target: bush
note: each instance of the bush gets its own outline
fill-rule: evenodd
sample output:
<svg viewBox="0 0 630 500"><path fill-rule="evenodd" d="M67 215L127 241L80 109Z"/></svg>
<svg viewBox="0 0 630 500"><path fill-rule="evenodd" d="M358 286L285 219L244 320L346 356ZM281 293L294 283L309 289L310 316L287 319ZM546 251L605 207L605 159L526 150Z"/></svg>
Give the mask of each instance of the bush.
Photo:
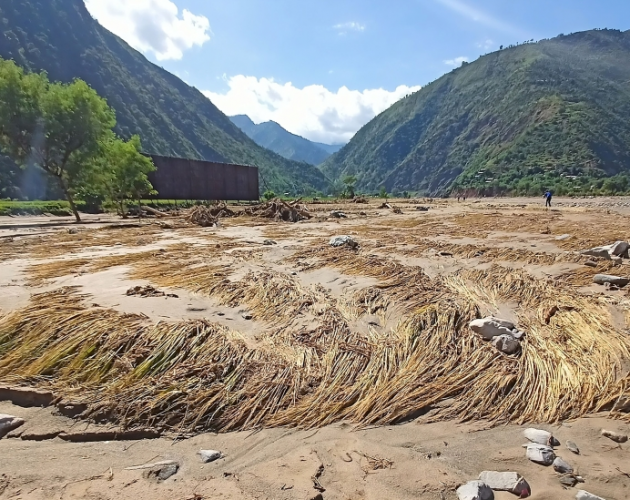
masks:
<svg viewBox="0 0 630 500"><path fill-rule="evenodd" d="M277 197L276 196L275 192L271 190L268 190L263 193L263 198L267 201L268 201Z"/></svg>

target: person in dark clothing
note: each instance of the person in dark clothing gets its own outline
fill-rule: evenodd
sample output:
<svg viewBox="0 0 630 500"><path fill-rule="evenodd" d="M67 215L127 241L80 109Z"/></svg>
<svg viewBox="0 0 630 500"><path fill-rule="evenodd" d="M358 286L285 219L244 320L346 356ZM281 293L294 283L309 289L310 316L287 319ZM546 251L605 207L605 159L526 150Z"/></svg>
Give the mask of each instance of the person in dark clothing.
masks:
<svg viewBox="0 0 630 500"><path fill-rule="evenodd" d="M548 190L544 195L544 196L546 200L546 207L551 207L551 203L553 194L551 190Z"/></svg>

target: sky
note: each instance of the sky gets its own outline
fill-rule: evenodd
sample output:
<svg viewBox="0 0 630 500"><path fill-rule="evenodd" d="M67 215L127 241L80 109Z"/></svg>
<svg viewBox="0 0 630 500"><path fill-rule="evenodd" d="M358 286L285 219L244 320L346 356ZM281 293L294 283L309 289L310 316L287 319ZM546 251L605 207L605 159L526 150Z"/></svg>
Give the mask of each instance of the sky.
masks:
<svg viewBox="0 0 630 500"><path fill-rule="evenodd" d="M153 0L85 0L88 10L102 25L122 38L148 58L201 91L227 115L246 114L257 123L274 120L291 132L315 141L336 144L347 142L368 121L400 99L468 61L507 45L596 28L630 30L630 0L387 0Z"/></svg>

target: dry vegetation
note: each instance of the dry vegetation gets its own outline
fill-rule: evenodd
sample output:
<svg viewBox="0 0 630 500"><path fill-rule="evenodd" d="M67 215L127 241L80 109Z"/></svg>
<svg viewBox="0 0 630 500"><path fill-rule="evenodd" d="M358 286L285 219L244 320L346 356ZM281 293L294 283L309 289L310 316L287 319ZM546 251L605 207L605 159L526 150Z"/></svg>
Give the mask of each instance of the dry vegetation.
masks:
<svg viewBox="0 0 630 500"><path fill-rule="evenodd" d="M115 255L81 257L81 252L102 244L103 229L49 238L52 249L65 248L64 259L54 250L44 262L35 260L26 272L30 285L49 287L32 297L28 307L0 316L0 382L50 387L63 399L90 403L82 418L109 419L131 427L145 425L187 433L209 429L226 430L276 426L317 427L345 419L363 425L398 422L431 409L430 419L487 419L497 422L554 422L613 407L624 395L630 398L630 337L617 316L628 316L630 302L624 293L586 293L578 287L589 283L597 271L613 272L611 262L601 261L597 270L583 266L553 277L551 267L558 263L584 264L585 258L573 252L586 242L599 245L627 237L626 230L615 215L597 214L597 225L581 223L576 234L577 212L544 212L513 208L478 214L479 207L470 206L437 214L412 213L413 206L400 203L403 214L359 215L359 211L378 212L373 204L345 206L349 220L266 225L242 236L235 230L253 225L248 215L231 220L225 233L182 227L175 233L206 239L195 244L173 241L157 249L133 248L139 237L161 246L163 230L155 226L117 230L115 241L128 249ZM78 289L54 287L54 279L77 273L91 273L124 265L130 279L146 280L161 288L181 288L212 299L227 308L246 308L264 328L254 332L235 331L210 320L150 322L144 315L130 315L97 306ZM520 356L504 356L468 329L470 320L504 309L508 303L526 336ZM347 277L371 278L376 284L334 294L325 283L304 284L302 276L323 270ZM404 263L408 256L435 258L435 251L449 252L461 267L431 279L421 267ZM335 234L355 234L363 246L357 251L327 246L327 238ZM32 258L43 255L43 239L27 239L11 242ZM539 251L517 243L529 234L558 247ZM261 238L270 236L304 243L264 248ZM526 265L550 266L550 278L535 278ZM556 242L554 237L566 231L577 237ZM628 418L628 413L612 412L613 417ZM435 238L449 232L452 241ZM512 247L505 235L513 232ZM397 320L385 328L389 317Z"/></svg>

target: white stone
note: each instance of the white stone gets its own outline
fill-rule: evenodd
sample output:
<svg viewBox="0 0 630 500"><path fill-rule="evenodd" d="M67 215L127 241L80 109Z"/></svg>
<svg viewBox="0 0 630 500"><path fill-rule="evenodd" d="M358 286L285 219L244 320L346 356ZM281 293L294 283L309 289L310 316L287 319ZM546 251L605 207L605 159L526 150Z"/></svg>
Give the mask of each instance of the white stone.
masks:
<svg viewBox="0 0 630 500"><path fill-rule="evenodd" d="M354 239L349 236L345 235L346 236L340 236L332 237L329 244L334 247L339 247L347 245L352 248L357 248L359 245Z"/></svg>
<svg viewBox="0 0 630 500"><path fill-rule="evenodd" d="M556 457L554 452L552 448L548 446L537 444L527 444L527 450L526 455L528 459L536 463L547 466L551 465L554 461Z"/></svg>
<svg viewBox="0 0 630 500"><path fill-rule="evenodd" d="M552 445L556 442L551 433L547 431L539 429L531 428L526 428L523 433L526 439L528 439L530 442L548 446Z"/></svg>
<svg viewBox="0 0 630 500"><path fill-rule="evenodd" d="M601 432L602 436L606 437L618 443L624 443L628 441L628 436L611 431L607 430L602 430Z"/></svg>
<svg viewBox="0 0 630 500"><path fill-rule="evenodd" d="M588 492L583 490L579 490L576 495L576 500L606 500L601 497L592 494Z"/></svg>
<svg viewBox="0 0 630 500"><path fill-rule="evenodd" d="M499 351L509 355L515 354L519 351L521 346L519 342L513 335L509 334L505 334L495 337L492 341L492 345Z"/></svg>
<svg viewBox="0 0 630 500"><path fill-rule="evenodd" d="M630 279L622 277L610 275L600 274L594 275L593 282L601 285L608 284L615 285L620 287L624 287L630 283Z"/></svg>
<svg viewBox="0 0 630 500"><path fill-rule="evenodd" d="M493 490L498 491L507 491L519 496L520 497L526 492L528 497L531 490L529 485L525 479L516 472L507 472L485 471L479 475L479 479Z"/></svg>
<svg viewBox="0 0 630 500"><path fill-rule="evenodd" d="M203 463L208 463L212 462L221 458L222 456L221 452L214 450L200 450L198 453L200 456Z"/></svg>
<svg viewBox="0 0 630 500"><path fill-rule="evenodd" d="M566 445L567 449L573 453L578 454L579 456L580 452L579 448L575 442L568 440L567 442L566 440Z"/></svg>
<svg viewBox="0 0 630 500"><path fill-rule="evenodd" d="M571 238L571 235L567 234L566 234L556 237L556 240L559 241L563 241L567 240Z"/></svg>
<svg viewBox="0 0 630 500"><path fill-rule="evenodd" d="M486 340L491 340L495 337L503 335L512 335L512 331L515 327L512 323L502 320L498 320L492 317L474 320L469 325L472 331L481 335Z"/></svg>
<svg viewBox="0 0 630 500"><path fill-rule="evenodd" d="M0 438L2 437L11 431L19 427L25 423L24 419L14 416L6 414L0 414Z"/></svg>
<svg viewBox="0 0 630 500"><path fill-rule="evenodd" d="M480 481L471 481L457 488L458 500L494 500L494 494L488 485Z"/></svg>
<svg viewBox="0 0 630 500"><path fill-rule="evenodd" d="M565 461L560 457L556 457L556 458L553 463L553 467L556 472L563 474L568 474L573 473L573 467Z"/></svg>

